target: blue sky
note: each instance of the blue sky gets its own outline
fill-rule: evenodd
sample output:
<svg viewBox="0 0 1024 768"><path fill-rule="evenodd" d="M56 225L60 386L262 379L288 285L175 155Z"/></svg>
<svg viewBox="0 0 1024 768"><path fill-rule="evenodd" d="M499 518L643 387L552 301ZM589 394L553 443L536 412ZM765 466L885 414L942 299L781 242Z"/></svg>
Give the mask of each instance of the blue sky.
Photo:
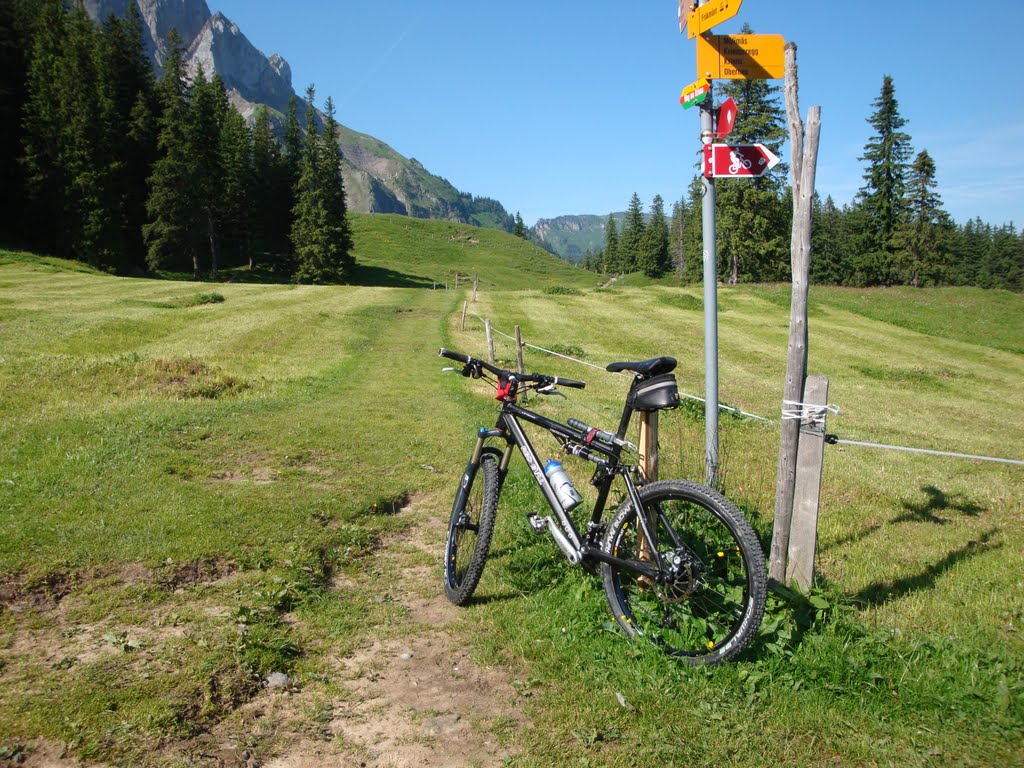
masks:
<svg viewBox="0 0 1024 768"><path fill-rule="evenodd" d="M496 198L531 225L540 217L624 210L635 191L647 207L657 193L669 204L685 194L700 146L697 111L679 107L679 91L696 78L695 42L679 34L675 0L521 0L515 3L455 0L208 0L212 12L223 11L264 54L280 53L290 64L297 93L314 82L319 104L332 95L340 122L355 130L371 134L468 193ZM890 75L915 153L925 148L936 162L939 188L946 210L959 222L978 216L988 223L1024 225L1024 63L1018 38L1024 28L1024 5L1008 0L992 0L978 5L948 0L916 0L872 4L843 0L743 0L738 14L714 32L735 34L746 21L756 33L775 33L797 43L801 113L818 104L823 114L816 189L841 205L850 202L863 181L864 164L858 160L872 132L867 121L885 75Z"/></svg>

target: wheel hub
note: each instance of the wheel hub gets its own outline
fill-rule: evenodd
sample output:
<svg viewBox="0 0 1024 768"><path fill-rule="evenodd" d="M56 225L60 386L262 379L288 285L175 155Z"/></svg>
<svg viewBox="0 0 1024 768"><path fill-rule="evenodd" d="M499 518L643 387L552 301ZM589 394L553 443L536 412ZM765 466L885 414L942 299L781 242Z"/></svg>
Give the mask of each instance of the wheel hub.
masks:
<svg viewBox="0 0 1024 768"><path fill-rule="evenodd" d="M665 601L678 603L686 600L695 592L699 584L700 572L699 563L690 553L683 549L678 549L668 557L667 580L656 587L659 596Z"/></svg>

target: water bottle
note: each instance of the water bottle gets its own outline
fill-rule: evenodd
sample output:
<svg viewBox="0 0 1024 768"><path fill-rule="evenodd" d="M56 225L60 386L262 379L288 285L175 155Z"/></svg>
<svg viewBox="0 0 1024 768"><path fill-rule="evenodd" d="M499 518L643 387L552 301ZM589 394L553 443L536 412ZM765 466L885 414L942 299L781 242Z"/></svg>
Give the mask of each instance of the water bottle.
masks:
<svg viewBox="0 0 1024 768"><path fill-rule="evenodd" d="M576 490L560 462L552 459L547 461L544 471L545 475L552 486L558 499L562 506L563 510L567 512L573 509L582 502L582 498Z"/></svg>

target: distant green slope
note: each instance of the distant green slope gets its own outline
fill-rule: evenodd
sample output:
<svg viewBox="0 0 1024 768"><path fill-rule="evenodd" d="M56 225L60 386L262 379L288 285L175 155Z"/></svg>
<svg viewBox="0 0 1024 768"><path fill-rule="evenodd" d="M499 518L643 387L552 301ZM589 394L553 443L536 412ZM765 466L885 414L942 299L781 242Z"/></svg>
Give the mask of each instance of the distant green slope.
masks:
<svg viewBox="0 0 1024 768"><path fill-rule="evenodd" d="M402 287L429 287L449 281L454 285L455 275L479 275L480 288L515 290L562 285L583 289L597 287L602 279L593 273L572 266L528 242L502 231L452 222L418 219L400 215L351 213L350 218L355 244L355 258L358 265L355 280L359 285L386 285Z"/></svg>

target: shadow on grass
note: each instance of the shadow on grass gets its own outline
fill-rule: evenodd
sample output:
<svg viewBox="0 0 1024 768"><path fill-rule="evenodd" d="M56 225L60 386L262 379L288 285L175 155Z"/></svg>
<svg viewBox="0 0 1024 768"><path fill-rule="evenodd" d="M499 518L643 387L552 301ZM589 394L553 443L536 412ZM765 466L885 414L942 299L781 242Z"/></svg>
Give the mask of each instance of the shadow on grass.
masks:
<svg viewBox="0 0 1024 768"><path fill-rule="evenodd" d="M960 494L947 494L932 484L921 487L927 498L920 503L903 503L904 513L890 520L889 524L924 522L940 525L946 525L950 520L937 514L944 511L954 511L966 516L975 517L987 509ZM819 551L829 551L860 542L883 528L883 523L874 523L859 531L855 531L819 547Z"/></svg>
<svg viewBox="0 0 1024 768"><path fill-rule="evenodd" d="M953 569L958 563L1003 546L1001 542L992 541L998 529L993 529L981 535L978 539L969 541L961 547L950 552L938 562L928 566L920 573L891 581L877 582L869 585L853 595L851 599L854 605L861 608L882 604L891 599L901 597L921 590L933 588L938 578Z"/></svg>
<svg viewBox="0 0 1024 768"><path fill-rule="evenodd" d="M415 288L434 287L434 282L431 278L403 273L382 267L365 265L357 265L350 284L365 287L384 287Z"/></svg>
<svg viewBox="0 0 1024 768"><path fill-rule="evenodd" d="M346 284L364 287L382 287L415 288L433 287L435 283L431 278L403 273L382 267L365 265L357 265L351 280ZM276 271L269 266L257 265L250 270L247 266L222 268L215 276L203 275L199 282L220 283L271 284L292 285L292 279L280 271ZM195 278L191 273L162 271L157 276L167 280L195 282Z"/></svg>
<svg viewBox="0 0 1024 768"><path fill-rule="evenodd" d="M962 494L948 495L938 488L929 484L921 489L927 496L927 500L920 504L912 504L904 503L905 514L894 519L892 523L909 522L928 522L943 525L950 521L940 516L935 513L949 510L973 517L986 510L969 499L961 500Z"/></svg>

